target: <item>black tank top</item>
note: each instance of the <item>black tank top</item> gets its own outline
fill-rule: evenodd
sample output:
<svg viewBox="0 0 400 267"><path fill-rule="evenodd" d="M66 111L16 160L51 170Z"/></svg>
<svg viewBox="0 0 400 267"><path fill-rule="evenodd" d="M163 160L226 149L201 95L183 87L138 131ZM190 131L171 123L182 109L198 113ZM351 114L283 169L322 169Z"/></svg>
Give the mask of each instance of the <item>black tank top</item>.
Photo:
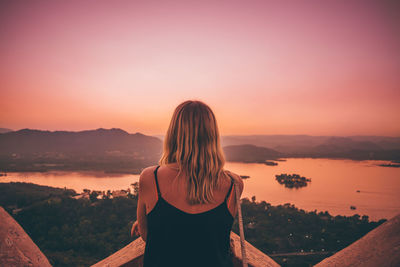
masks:
<svg viewBox="0 0 400 267"><path fill-rule="evenodd" d="M157 172L159 165L154 172L158 196L158 199L155 206L147 215L147 237L144 256L144 267L162 266L191 267L203 266L212 267L233 267L232 256L230 249L230 233L234 219L227 207L227 200L232 190L233 180L224 201L217 207L201 213L191 214L183 211L170 204L162 198L158 183Z"/></svg>

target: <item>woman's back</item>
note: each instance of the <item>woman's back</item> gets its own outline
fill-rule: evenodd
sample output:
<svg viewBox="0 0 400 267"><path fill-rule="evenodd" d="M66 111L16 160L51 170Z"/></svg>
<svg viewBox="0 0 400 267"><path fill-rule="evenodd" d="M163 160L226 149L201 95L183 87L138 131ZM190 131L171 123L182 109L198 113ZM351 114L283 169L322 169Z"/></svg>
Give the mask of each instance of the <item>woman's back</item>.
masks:
<svg viewBox="0 0 400 267"><path fill-rule="evenodd" d="M144 261L145 267L156 266L232 266L232 258L229 252L230 244L230 232L236 211L232 177L239 182L239 198L243 187L243 183L238 175L229 172L224 169L225 160L220 140L219 132L215 116L210 107L200 101L194 101L188 100L177 106L172 116L171 121L164 139L163 152L159 161L160 167L149 167L142 171L139 181L139 193L137 213L139 233L146 242Z"/></svg>
<svg viewBox="0 0 400 267"><path fill-rule="evenodd" d="M185 200L185 186L181 183L182 179L176 176L171 168L166 166L161 167L161 175L159 175L159 165L154 169L154 192L153 197L147 197L149 205L146 205L147 213L147 236L144 263L144 267L155 266L232 266L232 256L230 252L230 232L234 218L228 206L232 195L233 181L220 179L220 184L214 193L216 202L210 204L202 205L188 205Z"/></svg>

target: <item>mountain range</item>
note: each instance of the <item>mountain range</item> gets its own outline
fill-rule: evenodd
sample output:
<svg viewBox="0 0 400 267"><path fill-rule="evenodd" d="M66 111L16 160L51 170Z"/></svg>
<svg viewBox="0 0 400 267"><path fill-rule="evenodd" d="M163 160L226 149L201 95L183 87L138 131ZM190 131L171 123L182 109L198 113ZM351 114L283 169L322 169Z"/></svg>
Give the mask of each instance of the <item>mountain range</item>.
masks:
<svg viewBox="0 0 400 267"><path fill-rule="evenodd" d="M0 134L0 168L7 170L29 170L36 171L52 169L63 169L67 170L76 169L82 170L103 169L109 171L114 171L139 172L142 167L157 162L161 154L162 143L158 138L144 135L140 133L131 134L123 130L115 128L109 129L98 128L100 129L74 132L70 131L45 131L28 129L24 129Z"/></svg>
<svg viewBox="0 0 400 267"><path fill-rule="evenodd" d="M236 146L236 150L240 150L240 146L246 145L246 147L242 147L243 152L250 150L248 145L268 148L282 154L280 156L289 158L294 157L329 158L344 158L360 160L376 159L377 160L389 160L400 161L400 137L368 136L350 136L346 137L330 136L291 135L251 135L249 136L222 136L222 143L225 149L232 146ZM255 154L257 149L254 149Z"/></svg>
<svg viewBox="0 0 400 267"><path fill-rule="evenodd" d="M99 169L107 171L128 172L138 173L143 167L157 163L161 155L162 149L162 136L155 137L138 133L132 134L117 128L108 129L101 128L93 130L77 131L48 131L25 129L0 133L0 171L42 171L54 169L73 170L95 170ZM400 159L400 137L366 136L351 136L347 137L327 136L293 135L262 135L234 136L222 136L221 140L227 161L250 162L259 162L281 158L298 157L327 158L345 158L362 160L371 159L391 160L397 163Z"/></svg>

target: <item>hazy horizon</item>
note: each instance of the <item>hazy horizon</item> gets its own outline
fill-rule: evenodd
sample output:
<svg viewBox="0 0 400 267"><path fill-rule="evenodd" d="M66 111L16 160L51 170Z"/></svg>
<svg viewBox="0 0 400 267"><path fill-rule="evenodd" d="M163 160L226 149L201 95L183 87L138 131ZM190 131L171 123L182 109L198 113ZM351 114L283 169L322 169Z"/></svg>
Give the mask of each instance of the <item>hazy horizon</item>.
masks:
<svg viewBox="0 0 400 267"><path fill-rule="evenodd" d="M25 127L18 129L12 129L8 127L0 127L0 129L9 129L13 131L17 131L25 129L44 131L51 131L49 132L62 131L73 132L88 131L100 129L104 129L108 130L115 129L120 129L130 134L140 133L149 136L154 136L156 137L165 136L165 133L160 133L150 134L140 130L132 132L127 130L120 127L113 127L107 128L103 127L87 128L74 130L66 129L47 129L31 128ZM274 135L278 136L282 135L283 136L305 136L318 137L322 136L343 137L350 137L354 136L354 137L358 136L369 137L387 137L400 138L400 135L398 136L372 135L361 134L349 135L320 135L306 134L308 133L302 134L287 134L283 133L265 134L259 133L261 134L244 134L238 133L236 134L221 134L222 138L224 136L274 136Z"/></svg>

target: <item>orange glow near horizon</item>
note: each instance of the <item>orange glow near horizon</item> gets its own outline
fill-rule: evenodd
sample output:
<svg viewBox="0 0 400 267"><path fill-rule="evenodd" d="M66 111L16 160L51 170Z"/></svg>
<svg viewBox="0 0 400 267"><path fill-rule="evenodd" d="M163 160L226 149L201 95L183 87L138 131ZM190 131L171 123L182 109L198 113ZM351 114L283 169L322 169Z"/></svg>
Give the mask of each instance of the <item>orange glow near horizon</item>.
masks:
<svg viewBox="0 0 400 267"><path fill-rule="evenodd" d="M49 130L83 130L99 128L120 128L132 133L165 134L174 108L181 102L188 99L197 99L209 104L216 114L221 134L298 134L321 135L369 135L400 136L400 30L399 5L391 1L294 1L290 4L276 1L221 1L162 1L158 2L112 1L1 1L0 6L0 55L2 59L0 66L0 127L16 130L26 128Z"/></svg>

